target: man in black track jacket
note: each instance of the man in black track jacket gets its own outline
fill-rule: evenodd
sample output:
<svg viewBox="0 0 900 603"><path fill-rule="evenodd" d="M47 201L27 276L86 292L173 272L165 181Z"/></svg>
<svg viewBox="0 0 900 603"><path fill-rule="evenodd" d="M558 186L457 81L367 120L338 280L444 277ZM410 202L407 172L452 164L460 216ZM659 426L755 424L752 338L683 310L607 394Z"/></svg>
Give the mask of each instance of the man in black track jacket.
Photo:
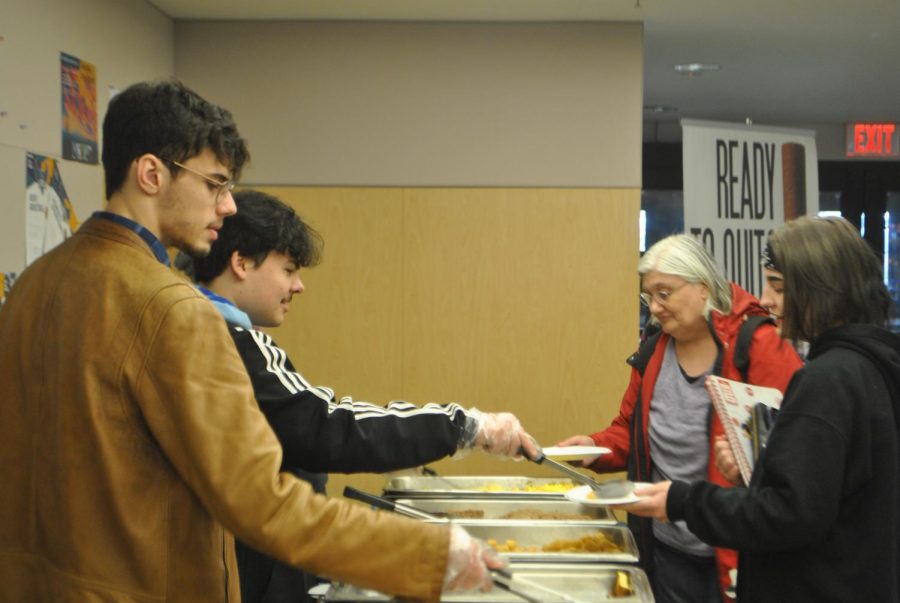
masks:
<svg viewBox="0 0 900 603"><path fill-rule="evenodd" d="M319 235L302 221L291 208L272 196L254 190L234 193L238 213L226 219L207 258L179 259L179 265L200 284L200 288L223 315L252 382L257 400L283 447L283 467L308 481L319 490L324 490L327 472L384 472L421 465L451 455L461 449L478 448L493 454L516 456L522 446L534 456L534 444L512 413L484 413L455 404L418 406L398 400L383 406L336 397L330 388L311 385L294 367L284 350L259 328L280 326L293 296L304 291L299 269L317 264L321 242ZM242 601L268 603L305 600L311 577L277 562L237 542Z"/></svg>

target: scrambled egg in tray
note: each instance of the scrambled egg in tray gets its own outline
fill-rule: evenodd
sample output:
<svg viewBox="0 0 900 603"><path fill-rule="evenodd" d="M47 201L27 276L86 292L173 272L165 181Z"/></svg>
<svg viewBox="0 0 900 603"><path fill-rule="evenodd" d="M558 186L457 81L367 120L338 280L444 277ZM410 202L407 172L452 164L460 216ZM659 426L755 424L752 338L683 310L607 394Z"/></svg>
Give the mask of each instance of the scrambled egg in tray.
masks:
<svg viewBox="0 0 900 603"><path fill-rule="evenodd" d="M560 481L558 482L540 483L526 482L522 487L514 486L516 487L505 486L501 484L488 483L476 488L477 491L494 492L549 492L564 493L574 488L575 484L569 481Z"/></svg>

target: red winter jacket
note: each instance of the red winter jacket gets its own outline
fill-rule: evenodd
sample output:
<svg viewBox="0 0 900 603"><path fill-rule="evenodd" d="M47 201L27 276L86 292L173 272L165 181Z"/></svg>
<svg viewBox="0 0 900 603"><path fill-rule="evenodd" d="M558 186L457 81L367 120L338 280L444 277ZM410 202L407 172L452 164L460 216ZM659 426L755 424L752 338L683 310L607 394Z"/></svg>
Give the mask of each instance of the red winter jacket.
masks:
<svg viewBox="0 0 900 603"><path fill-rule="evenodd" d="M633 368L630 381L622 400L619 414L607 429L590 435L596 444L611 449L613 454L601 456L590 468L598 472L609 472L627 469L629 479L649 482L652 464L649 441L649 413L656 382L670 336L662 332L642 374L637 368ZM794 372L802 366L802 362L792 346L781 338L772 324L762 324L753 335L749 351L750 361L747 381L752 384L776 388L784 392ZM744 381L734 362L734 350L740 328L748 316L768 314L757 299L732 282L733 311L727 316L715 311L711 313L709 323L720 352L713 372L729 379ZM629 523L638 541L643 562L648 564L652 557L652 523L648 520L629 516ZM713 441L715 437L724 433L722 425L716 413L711 410L708 480L722 486L732 486L715 466ZM724 599L726 590L733 592L729 571L737 567L737 552L729 549L716 549L719 573ZM637 353L628 360L633 366Z"/></svg>

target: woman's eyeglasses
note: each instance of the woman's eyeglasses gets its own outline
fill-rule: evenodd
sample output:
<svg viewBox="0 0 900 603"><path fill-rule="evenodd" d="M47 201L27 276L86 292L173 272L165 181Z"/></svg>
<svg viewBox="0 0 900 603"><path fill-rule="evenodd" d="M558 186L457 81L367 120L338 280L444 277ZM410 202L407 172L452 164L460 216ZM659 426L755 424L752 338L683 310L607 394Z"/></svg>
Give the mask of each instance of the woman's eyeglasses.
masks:
<svg viewBox="0 0 900 603"><path fill-rule="evenodd" d="M640 299L643 304L649 307L654 300L659 304L665 305L675 293L690 283L686 282L672 289L659 289L653 292L640 292Z"/></svg>

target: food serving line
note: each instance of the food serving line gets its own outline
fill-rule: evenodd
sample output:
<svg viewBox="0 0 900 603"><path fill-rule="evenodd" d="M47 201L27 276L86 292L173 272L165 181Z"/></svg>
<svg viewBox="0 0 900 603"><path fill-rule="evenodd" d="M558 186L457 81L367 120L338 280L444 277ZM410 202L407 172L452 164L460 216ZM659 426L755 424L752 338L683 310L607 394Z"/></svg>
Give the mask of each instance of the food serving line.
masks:
<svg viewBox="0 0 900 603"><path fill-rule="evenodd" d="M395 476L386 482L382 496L376 496L348 487L343 495L386 509L430 522L452 521L462 526L473 536L491 544L509 563L507 570L494 574L495 589L488 593L445 594L441 600L450 603L512 603L526 601L549 603L587 603L604 602L641 603L654 601L647 577L638 564L638 551L633 535L626 525L618 521L606 504L635 500L630 487L623 492L621 481L611 482L606 491L589 485L579 486L571 479L512 476L433 476ZM369 603L393 601L388 595L334 582L323 596L324 602Z"/></svg>

